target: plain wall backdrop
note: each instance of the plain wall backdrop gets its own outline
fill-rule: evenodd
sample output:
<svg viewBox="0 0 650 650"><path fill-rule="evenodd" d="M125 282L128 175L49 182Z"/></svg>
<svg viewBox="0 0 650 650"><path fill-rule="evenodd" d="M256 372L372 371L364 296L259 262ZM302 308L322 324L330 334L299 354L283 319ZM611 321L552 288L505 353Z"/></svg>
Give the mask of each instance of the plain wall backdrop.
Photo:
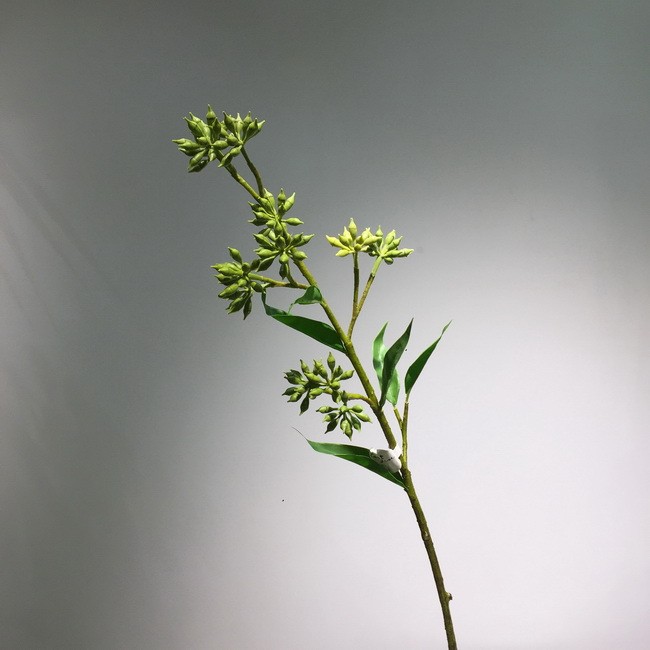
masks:
<svg viewBox="0 0 650 650"><path fill-rule="evenodd" d="M391 340L415 317L410 360L454 320L412 394L410 449L412 470L436 543L452 602L459 646L465 650L640 650L650 647L650 424L650 210L650 4L642 1L372 1L94 2L27 0L2 4L0 41L0 647L9 650L347 650L444 648L442 619L415 520L402 490L351 464L314 453L292 427L314 439L346 442L339 432L324 437L319 415L285 404L283 371L327 354L323 347L265 317L258 303L248 321L226 315L210 265L227 259L227 245L252 256L247 195L216 165L194 175L170 139L187 135L182 116L207 110L248 112L268 122L249 148L271 191L298 192L293 213L316 235L306 250L325 295L344 315L350 307L350 260L335 258L323 235L339 233L352 216L360 227L396 229L414 255L381 270L356 331L357 347L369 363L371 340L386 320ZM352 439L358 446L382 445L374 423ZM274 293L274 305L287 306L291 297Z"/></svg>

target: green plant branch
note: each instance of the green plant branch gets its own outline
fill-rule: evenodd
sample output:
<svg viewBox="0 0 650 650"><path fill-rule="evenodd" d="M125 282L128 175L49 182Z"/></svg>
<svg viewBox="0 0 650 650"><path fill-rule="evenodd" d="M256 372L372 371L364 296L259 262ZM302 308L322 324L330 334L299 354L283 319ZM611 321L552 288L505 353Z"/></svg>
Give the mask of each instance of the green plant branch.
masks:
<svg viewBox="0 0 650 650"><path fill-rule="evenodd" d="M441 607L448 646L448 650L457 650L455 635L449 604L453 596L446 590L441 569L425 516L419 501L408 464L408 435L409 399L407 394L404 405L403 416L400 416L396 408L395 413L399 421L402 439L402 453L401 457L402 465L401 473L405 484L405 489L415 515L432 571Z"/></svg>
<svg viewBox="0 0 650 650"><path fill-rule="evenodd" d="M393 407L393 412L395 416L402 435L402 441L403 439L402 445L404 448L404 438L403 421L402 417L396 407Z"/></svg>
<svg viewBox="0 0 650 650"><path fill-rule="evenodd" d="M359 312L358 304L359 292L359 273L358 252L353 252L353 295L351 319L349 325L347 333L348 338L351 338L353 329Z"/></svg>
<svg viewBox="0 0 650 650"><path fill-rule="evenodd" d="M346 392L347 398L350 400L358 400L363 401L372 407L373 405L372 401L365 395L356 393L352 393Z"/></svg>
<svg viewBox="0 0 650 650"><path fill-rule="evenodd" d="M457 650L457 644L449 605L453 595L446 591L443 576L425 516L420 504L407 463L403 461L402 474L405 485L405 489L415 515L431 568L442 611L444 624L447 640L448 650Z"/></svg>
<svg viewBox="0 0 650 650"><path fill-rule="evenodd" d="M358 306L358 312L360 312L364 304L382 261L382 257L377 257L374 263L365 286Z"/></svg>
<svg viewBox="0 0 650 650"><path fill-rule="evenodd" d="M357 300L358 288L358 276L359 272L356 257L355 255L355 274L356 290L352 316L348 331L348 336L351 337L355 325L369 292L380 265L381 265L382 259L378 257L375 261L365 285L360 300Z"/></svg>
<svg viewBox="0 0 650 650"><path fill-rule="evenodd" d="M241 147L241 152L249 168L255 177L258 189L259 195L264 195L264 186L260 175L257 169L250 159L244 146Z"/></svg>
<svg viewBox="0 0 650 650"><path fill-rule="evenodd" d="M305 284L300 283L296 283L286 282L265 276L253 273L250 273L249 276L252 279L261 282L267 283L270 287L279 288L291 288L306 289L310 286Z"/></svg>
<svg viewBox="0 0 650 650"><path fill-rule="evenodd" d="M289 279L289 286L295 288L307 288L303 285L297 282L293 277L291 273L290 268L288 265L286 268L287 276L288 281Z"/></svg>
<svg viewBox="0 0 650 650"><path fill-rule="evenodd" d="M379 401L373 387L363 366L355 350L351 339L342 328L335 315L324 298L320 303L328 318L341 339L347 352L347 355L369 399L369 403L381 427L390 449L394 449L397 445L396 440L383 410L379 405ZM317 286L317 282L302 259L294 262L311 286Z"/></svg>

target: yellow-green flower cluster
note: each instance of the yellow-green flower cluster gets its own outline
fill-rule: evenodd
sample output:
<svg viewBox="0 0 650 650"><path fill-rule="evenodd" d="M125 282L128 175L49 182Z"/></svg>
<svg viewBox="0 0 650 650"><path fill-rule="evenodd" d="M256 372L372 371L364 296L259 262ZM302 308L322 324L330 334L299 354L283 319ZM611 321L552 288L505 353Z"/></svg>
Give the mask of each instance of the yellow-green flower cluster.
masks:
<svg viewBox="0 0 650 650"><path fill-rule="evenodd" d="M373 244L381 240L381 236L378 230L378 234L373 235L368 227L359 236L357 227L352 217L349 224L338 237L326 236L327 241L333 246L340 249L335 255L342 257L361 252L369 252L369 247Z"/></svg>
<svg viewBox="0 0 650 650"><path fill-rule="evenodd" d="M408 256L414 249L398 249L403 237L396 237L396 231L392 230L384 237L380 226L373 235L368 227L360 235L354 220L350 218L350 223L338 237L325 236L329 243L333 246L340 249L335 255L342 257L363 252L371 256L380 258L388 264L392 264L395 258Z"/></svg>
<svg viewBox="0 0 650 650"><path fill-rule="evenodd" d="M412 253L414 249L398 249L402 236L396 238L396 230L391 230L384 238L380 227L376 232L378 240L373 243L368 252L370 256L381 258L386 264L393 264L394 258L405 257Z"/></svg>

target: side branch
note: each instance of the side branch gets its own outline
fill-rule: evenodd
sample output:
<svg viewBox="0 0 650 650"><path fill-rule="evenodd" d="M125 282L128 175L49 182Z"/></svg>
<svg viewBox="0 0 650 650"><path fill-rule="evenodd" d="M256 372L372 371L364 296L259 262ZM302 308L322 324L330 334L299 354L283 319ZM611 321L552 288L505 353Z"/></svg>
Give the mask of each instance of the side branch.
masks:
<svg viewBox="0 0 650 650"><path fill-rule="evenodd" d="M326 301L323 299L320 303L330 322L338 334L346 349L348 357L369 399L369 403L381 427L390 449L396 449L397 442L386 417L382 409L379 404L375 391L355 350L351 339L342 328L338 320ZM303 260L296 260L296 265L310 285L317 286L316 281Z"/></svg>

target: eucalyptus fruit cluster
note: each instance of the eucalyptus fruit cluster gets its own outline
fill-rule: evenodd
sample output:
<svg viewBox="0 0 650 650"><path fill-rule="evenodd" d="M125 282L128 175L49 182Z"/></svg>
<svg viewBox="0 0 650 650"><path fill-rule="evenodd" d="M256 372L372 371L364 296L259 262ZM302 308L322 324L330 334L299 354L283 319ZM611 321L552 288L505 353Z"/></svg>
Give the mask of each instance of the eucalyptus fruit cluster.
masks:
<svg viewBox="0 0 650 650"><path fill-rule="evenodd" d="M186 138L174 140L180 151L190 157L188 172L200 172L210 161L219 160L219 166L228 166L234 158L240 154L244 145L253 137L259 133L265 121L261 121L252 118L250 111L243 119L238 112L236 116L223 113L223 120L219 120L209 105L205 121L190 113L188 117L184 118L194 139L192 140Z"/></svg>
<svg viewBox="0 0 650 650"><path fill-rule="evenodd" d="M350 395L341 388L341 382L350 379L354 374L354 370L343 370L336 362L334 355L330 352L327 358L327 366L321 361L314 360L311 368L306 362L300 361L301 370L291 369L285 373L285 378L291 386L282 394L289 397L288 402L296 402L300 400L300 415L304 413L309 409L310 400L314 400L322 395L329 395L337 406L320 406L317 411L324 414L323 421L328 423L325 433L331 432L338 426L344 434L351 438L353 431L361 429L361 422L369 422L370 418L363 410L362 406L358 405L348 406Z"/></svg>
<svg viewBox="0 0 650 650"><path fill-rule="evenodd" d="M258 226L263 226L262 230L253 235L259 246L254 251L262 260L270 262L277 258L280 265L279 274L281 278L290 278L290 262L307 259L306 253L298 249L310 241L314 235L301 233L291 234L287 228L304 224L298 217L285 218L285 214L291 209L295 200L295 193L287 197L282 188L276 199L270 191L265 190L263 196L259 197L256 203L249 203L255 217L248 222Z"/></svg>
<svg viewBox="0 0 650 650"><path fill-rule="evenodd" d="M228 313L234 313L243 310L244 319L252 312L252 299L255 293L262 293L266 286L266 282L260 281L261 277L256 272L264 270L270 266L273 260L272 258L258 258L249 263L244 262L240 253L237 249L229 247L229 251L232 261L217 264L211 267L217 271L216 279L226 288L217 295L221 298L228 300L230 303L227 309Z"/></svg>

